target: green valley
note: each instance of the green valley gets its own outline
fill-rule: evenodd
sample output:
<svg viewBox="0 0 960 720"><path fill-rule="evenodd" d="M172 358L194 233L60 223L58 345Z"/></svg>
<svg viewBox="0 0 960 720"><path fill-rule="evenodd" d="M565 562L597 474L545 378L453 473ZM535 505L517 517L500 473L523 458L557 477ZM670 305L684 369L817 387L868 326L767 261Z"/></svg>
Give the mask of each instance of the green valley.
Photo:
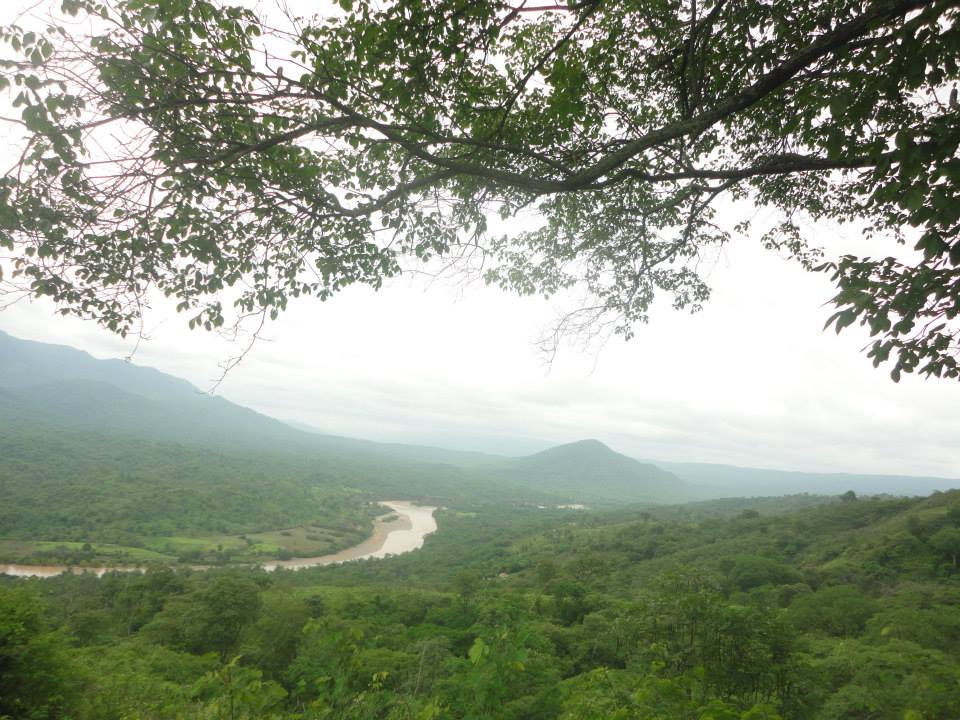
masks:
<svg viewBox="0 0 960 720"><path fill-rule="evenodd" d="M923 499L863 499L811 502L803 498L612 512L542 510L467 504L439 513L440 529L418 554L294 572L151 570L144 575L72 576L0 583L0 617L18 618L16 627L0 625L0 656L15 658L0 682L0 710L15 717L136 718L513 718L713 720L799 718L951 718L960 712L960 582L947 538L960 532L960 494L951 491Z"/></svg>
<svg viewBox="0 0 960 720"><path fill-rule="evenodd" d="M0 579L0 716L20 720L181 720L374 720L607 720L804 720L953 718L960 713L960 490L924 496L864 495L841 487L950 485L937 478L804 475L804 481L824 492L717 498L739 487L789 487L795 476L768 471L638 461L590 439L515 458L420 446L377 443L304 431L196 390L179 380L138 366L100 361L72 349L27 343L0 334L6 353L0 356L0 562L144 571ZM325 567L267 572L250 566L270 561L333 554L367 539L387 497L432 505L438 528L419 551Z"/></svg>
<svg viewBox="0 0 960 720"><path fill-rule="evenodd" d="M0 5L0 698L0 720L960 720L960 0L1 0Z"/></svg>

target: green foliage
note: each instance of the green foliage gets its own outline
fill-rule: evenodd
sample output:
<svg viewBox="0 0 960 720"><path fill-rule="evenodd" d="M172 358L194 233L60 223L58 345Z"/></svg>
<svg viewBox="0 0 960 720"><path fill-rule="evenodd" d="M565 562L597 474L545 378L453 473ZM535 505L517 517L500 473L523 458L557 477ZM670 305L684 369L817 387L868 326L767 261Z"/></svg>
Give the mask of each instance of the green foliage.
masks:
<svg viewBox="0 0 960 720"><path fill-rule="evenodd" d="M671 474L651 464L643 463L615 452L601 442L594 440L585 440L555 447L530 456L503 461L480 470L489 476L507 480L555 494L562 494L587 502L667 502L684 499L686 491L683 482Z"/></svg>
<svg viewBox="0 0 960 720"><path fill-rule="evenodd" d="M194 696L202 702L202 708L195 717L207 720L279 720L283 717L281 704L286 695L282 687L272 681L263 681L259 671L239 665L239 658L235 658L201 678L195 684L193 690Z"/></svg>
<svg viewBox="0 0 960 720"><path fill-rule="evenodd" d="M439 512L440 530L419 553L295 572L153 570L142 575L63 576L41 581L7 580L0 584L0 663L16 657L15 673L1 675L3 712L16 718L69 717L78 720L113 720L119 717L302 720L574 720L707 720L804 720L950 718L960 714L960 583L942 553L907 529L920 523L929 538L954 523L957 491L913 500L867 498L815 506L763 503L765 514L745 517L746 501L689 507L580 513L498 505L473 505Z"/></svg>
<svg viewBox="0 0 960 720"><path fill-rule="evenodd" d="M696 699L696 692L682 680L660 678L600 669L563 684L566 698L562 720L665 720L781 720L780 715L769 705L757 705L742 712L729 703L716 699L703 704Z"/></svg>
<svg viewBox="0 0 960 720"><path fill-rule="evenodd" d="M238 649L242 631L256 620L261 610L260 586L253 579L231 574L215 574L198 580L191 591L171 599L143 630L146 635L158 642L181 650L195 653L216 652L224 659Z"/></svg>
<svg viewBox="0 0 960 720"><path fill-rule="evenodd" d="M960 557L960 527L956 526L944 526L929 538L929 543L933 548L944 556L951 562L954 569L958 568L958 557Z"/></svg>
<svg viewBox="0 0 960 720"><path fill-rule="evenodd" d="M769 558L748 555L735 557L729 574L732 581L739 589L744 591L765 585L781 585L792 584L801 582L803 578L802 574L793 568Z"/></svg>
<svg viewBox="0 0 960 720"><path fill-rule="evenodd" d="M901 599L897 597L889 601L867 621L865 636L872 644L881 644L888 640L905 640L927 648L937 649L949 653L960 645L960 608L955 604L946 604L934 598L911 598Z"/></svg>
<svg viewBox="0 0 960 720"><path fill-rule="evenodd" d="M190 553L181 543L152 538L254 532L311 522L341 533L334 546L353 545L365 536L373 510L365 507L365 499L336 487L334 478L322 476L306 459L291 460L265 454L258 457L233 457L206 450L88 432L61 431L42 425L24 425L5 418L0 424L0 453L6 460L0 468L0 489L8 500L0 510L0 538L76 541L74 560L91 560L93 555L81 547L84 542L140 547L149 544L159 557ZM215 559L216 542L194 561ZM247 548L234 536L228 544L236 555ZM53 554L36 560L57 560Z"/></svg>
<svg viewBox="0 0 960 720"><path fill-rule="evenodd" d="M197 710L193 701L195 695L194 686L197 680L214 671L220 661L213 655L196 656L140 641L137 637L122 639L107 644L102 636L80 650L78 659L86 670L83 689L73 710L76 717L86 719L100 718L141 717L173 718Z"/></svg>
<svg viewBox="0 0 960 720"><path fill-rule="evenodd" d="M3 82L25 131L19 162L0 182L0 246L13 251L5 283L124 334L134 329L150 289L174 298L192 327L223 328L233 316L277 317L295 297L326 297L354 283L378 287L409 258L422 260L482 249L486 281L528 295L581 286L596 300L561 324L559 331L605 324L628 337L658 295L667 295L675 308L699 309L711 292L699 269L700 259L750 226L722 227L715 202L725 194L778 212L769 227L761 228L763 245L833 277L837 311L826 323L839 331L859 321L875 338L869 354L876 364L891 361L895 380L904 372L960 377L956 348L960 266L956 93L960 70L956 8L951 2L849 1L603 3L592 0L516 8L507 3L341 1L333 18L263 18L249 8L205 1L141 0L101 5L89 0L69 0L63 12L93 17L36 30L12 25L1 27ZM917 260L831 255L807 244L801 230L808 217L855 222L860 229L915 245ZM508 221L532 207L544 221L532 230Z"/></svg>
<svg viewBox="0 0 960 720"><path fill-rule="evenodd" d="M836 720L853 717L875 717L893 720L912 716L938 718L955 716L960 710L960 686L957 681L960 669L955 658L908 642L893 640L881 646L872 646L856 641L845 642L832 647L819 663L829 693L818 715L826 720Z"/></svg>
<svg viewBox="0 0 960 720"><path fill-rule="evenodd" d="M7 587L0 584L0 717L16 720L37 720L60 717L71 701L75 672L68 653L68 644L66 635L50 625L38 596L25 588Z"/></svg>
<svg viewBox="0 0 960 720"><path fill-rule="evenodd" d="M815 593L799 597L790 607L789 618L796 627L807 632L819 631L839 636L858 636L863 630L867 622L880 607L876 602L864 596L858 588L846 584L822 589Z"/></svg>

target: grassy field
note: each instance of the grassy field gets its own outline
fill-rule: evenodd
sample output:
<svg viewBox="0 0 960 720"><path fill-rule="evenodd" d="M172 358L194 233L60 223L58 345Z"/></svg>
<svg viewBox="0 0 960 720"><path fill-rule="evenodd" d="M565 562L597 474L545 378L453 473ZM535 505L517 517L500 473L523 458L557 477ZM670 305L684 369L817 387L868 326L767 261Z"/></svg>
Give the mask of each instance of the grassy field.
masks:
<svg viewBox="0 0 960 720"><path fill-rule="evenodd" d="M145 538L142 546L137 547L100 543L40 540L0 540L0 562L39 564L107 565L180 562L211 564L246 563L294 557L311 557L333 553L360 542L369 535L371 528L358 526L349 530L325 528L317 525L308 524L294 527L257 533L229 535L225 534L198 536L157 536Z"/></svg>
<svg viewBox="0 0 960 720"><path fill-rule="evenodd" d="M0 562L18 562L44 564L84 564L88 565L107 564L134 564L158 562L164 563L175 562L176 557L147 548L133 547L101 543L91 543L46 541L0 540Z"/></svg>

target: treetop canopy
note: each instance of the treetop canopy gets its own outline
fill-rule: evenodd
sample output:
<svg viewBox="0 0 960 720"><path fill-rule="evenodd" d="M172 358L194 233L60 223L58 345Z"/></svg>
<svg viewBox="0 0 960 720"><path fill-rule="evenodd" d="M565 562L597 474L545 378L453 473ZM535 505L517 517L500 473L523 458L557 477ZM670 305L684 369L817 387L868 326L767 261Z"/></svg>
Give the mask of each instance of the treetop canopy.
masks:
<svg viewBox="0 0 960 720"><path fill-rule="evenodd" d="M0 29L5 46L0 87L10 91L23 136L15 163L0 179L0 268L7 291L51 297L63 312L90 318L121 334L135 330L151 291L174 297L193 325L216 329L236 316L276 316L293 296L328 296L353 282L378 286L410 257L479 260L486 281L520 292L550 294L578 284L594 301L566 317L558 331L605 326L628 337L658 294L667 294L677 308L697 309L710 293L696 266L702 255L748 229L721 225L715 205L724 196L777 210L782 221L763 235L764 245L789 253L807 268L830 273L837 286L832 327L865 324L874 340L869 353L875 364L890 360L894 378L907 371L960 379L957 315L960 311L960 172L957 83L960 49L956 0L582 0L578 1L400 0L389 4L342 0L329 17L263 19L249 9L206 0L63 0L60 19L41 32L12 25ZM857 222L869 233L916 244L916 258L831 256L805 242L798 224L805 218ZM532 210L538 225L500 223Z"/></svg>

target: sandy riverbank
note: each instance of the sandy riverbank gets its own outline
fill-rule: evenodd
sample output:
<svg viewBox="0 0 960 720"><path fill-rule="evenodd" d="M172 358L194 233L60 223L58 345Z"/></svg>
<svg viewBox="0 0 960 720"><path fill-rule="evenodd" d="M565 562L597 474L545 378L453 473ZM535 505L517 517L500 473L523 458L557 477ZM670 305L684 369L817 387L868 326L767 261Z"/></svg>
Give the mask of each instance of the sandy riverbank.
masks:
<svg viewBox="0 0 960 720"><path fill-rule="evenodd" d="M406 501L383 501L379 503L390 508L391 512L376 518L374 532L367 540L337 553L311 558L296 558L285 561L275 561L262 564L265 570L271 571L279 568L292 569L327 565L369 558L382 558L391 555L397 555L421 548L426 536L436 531L437 525L433 515L437 508L414 505Z"/></svg>
<svg viewBox="0 0 960 720"><path fill-rule="evenodd" d="M376 519L372 535L361 543L333 554L309 558L296 558L284 561L270 561L259 564L267 571L279 569L298 569L335 564L368 558L379 558L406 553L422 547L426 536L436 531L437 525L434 517L435 507L418 506L406 501L391 500L379 502L392 510ZM66 572L95 574L99 577L108 572L140 572L144 568L137 566L89 567L55 565L0 564L0 573L18 577L52 577ZM195 565L194 569L209 569Z"/></svg>

